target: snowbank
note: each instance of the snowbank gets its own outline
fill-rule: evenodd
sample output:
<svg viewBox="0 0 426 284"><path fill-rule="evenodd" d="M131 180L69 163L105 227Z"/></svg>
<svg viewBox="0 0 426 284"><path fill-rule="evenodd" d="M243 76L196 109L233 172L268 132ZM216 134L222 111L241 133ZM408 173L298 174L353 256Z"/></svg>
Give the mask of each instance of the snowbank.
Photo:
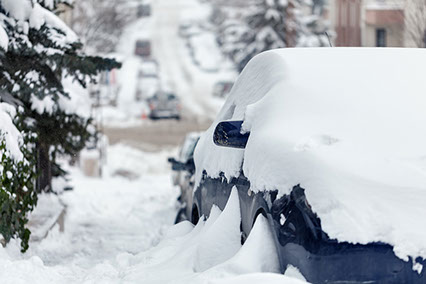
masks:
<svg viewBox="0 0 426 284"><path fill-rule="evenodd" d="M282 49L264 53L254 58L245 69L232 90L227 101L213 124L200 140L195 153L197 183L201 178L202 171L206 170L209 175L217 177L222 170L227 177L238 176L241 165L252 186L253 191L273 190L278 188L280 195L289 193L293 186L299 184L306 189L307 199L321 219L324 231L337 240L363 244L380 241L393 245L395 253L404 260L408 260L408 256L426 258L426 220L422 216L426 215L426 133L425 129L426 113L426 86L424 82L423 67L426 63L426 50L383 49L323 48L319 49ZM245 150L221 148L212 143L212 134L217 123L224 120L245 120L243 128L251 134Z"/></svg>
<svg viewBox="0 0 426 284"><path fill-rule="evenodd" d="M270 273L280 271L272 234L265 218L259 217L244 245L240 244L240 223L238 194L235 189L223 212L214 206L208 220L201 220L196 227L186 221L172 226L176 211L177 188L173 188L170 182L170 166L165 158L172 153L147 153L120 144L108 149L108 164L105 169L105 179L87 178L74 168L68 169L72 176L74 190L65 192L59 197L66 206L65 229L61 234L57 227L50 231L47 237L37 242L32 241L29 249L26 254L21 254L19 243L13 239L6 248L0 247L0 278L3 283L125 283L192 283L196 284L240 282L244 279L246 283L306 283L283 275ZM45 215L56 206L57 196L41 196L40 202L45 206L36 210L33 215ZM133 170L140 173L140 178L132 181L112 174L121 164L126 168L132 166Z"/></svg>

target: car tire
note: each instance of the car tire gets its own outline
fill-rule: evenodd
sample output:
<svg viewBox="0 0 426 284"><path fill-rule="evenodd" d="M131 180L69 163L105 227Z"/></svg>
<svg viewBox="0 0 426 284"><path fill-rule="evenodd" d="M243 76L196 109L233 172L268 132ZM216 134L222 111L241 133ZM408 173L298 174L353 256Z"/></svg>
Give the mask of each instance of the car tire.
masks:
<svg viewBox="0 0 426 284"><path fill-rule="evenodd" d="M181 208L178 212L175 219L174 224L177 224L185 220L187 220L187 219L185 215L185 208Z"/></svg>
<svg viewBox="0 0 426 284"><path fill-rule="evenodd" d="M198 222L200 217L199 214L198 208L194 203L192 211L191 221L195 226Z"/></svg>

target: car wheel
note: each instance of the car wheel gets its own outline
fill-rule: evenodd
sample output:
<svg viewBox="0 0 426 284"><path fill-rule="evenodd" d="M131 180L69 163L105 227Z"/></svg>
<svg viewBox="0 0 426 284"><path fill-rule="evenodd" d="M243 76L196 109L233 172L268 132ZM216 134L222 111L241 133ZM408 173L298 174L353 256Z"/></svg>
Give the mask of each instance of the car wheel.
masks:
<svg viewBox="0 0 426 284"><path fill-rule="evenodd" d="M192 211L191 221L195 226L198 222L200 217L199 214L198 207L194 204Z"/></svg>
<svg viewBox="0 0 426 284"><path fill-rule="evenodd" d="M181 222L188 219L186 218L185 213L185 208L181 208L178 212L175 219L174 224L180 223Z"/></svg>

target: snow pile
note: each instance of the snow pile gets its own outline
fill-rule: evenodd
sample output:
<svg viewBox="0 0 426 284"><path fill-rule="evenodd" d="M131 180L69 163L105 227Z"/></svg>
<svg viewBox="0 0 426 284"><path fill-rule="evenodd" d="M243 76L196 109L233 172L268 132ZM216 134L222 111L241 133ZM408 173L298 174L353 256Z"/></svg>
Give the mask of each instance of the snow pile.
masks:
<svg viewBox="0 0 426 284"><path fill-rule="evenodd" d="M237 190L233 190L223 213L216 206L212 207L210 217L205 222L201 219L195 227L187 221L180 223L169 229L161 243L157 246L146 252L137 255L129 260L130 264L136 262L136 265L131 265L126 272L127 276L123 279L130 282L155 283L233 283L239 279L244 279L246 283L268 283L269 280L274 279L274 283L307 283L303 281L277 274L261 273L262 272L279 272L279 266L274 243L267 221L264 217L260 216L256 222L251 233L243 246L241 246L239 227L240 220Z"/></svg>
<svg viewBox="0 0 426 284"><path fill-rule="evenodd" d="M64 206L57 195L43 193L38 196L36 209L30 213L29 217L29 221L28 225L31 231L31 240L40 240L45 237L50 228L54 226L60 215L64 210Z"/></svg>
<svg viewBox="0 0 426 284"><path fill-rule="evenodd" d="M186 221L172 226L176 211L176 199L179 191L170 185L170 168L165 159L166 153L145 153L120 144L108 149L108 164L105 169L106 176L102 179L86 178L78 170L71 168L74 190L65 192L59 197L66 206L65 229L62 234L57 227L48 233L46 238L36 242L33 239L26 254L21 254L19 244L13 240L6 248L0 247L0 279L5 283L157 283L234 283L233 281L248 283L306 283L290 277L269 272L279 272L279 267L273 237L266 220L261 216L257 221L244 245L240 244L238 192L234 190L228 203L223 212L214 206L207 221L202 220L195 226ZM140 177L132 181L122 177L109 175L120 162L140 173ZM55 196L41 196L40 205L54 207ZM40 209L33 214L47 215L48 208Z"/></svg>
<svg viewBox="0 0 426 284"><path fill-rule="evenodd" d="M307 199L321 219L324 231L337 240L363 244L380 241L393 245L395 253L404 260L408 260L408 256L426 258L426 218L426 178L426 135L424 123L426 119L426 87L422 70L426 60L426 50L380 49L325 49L297 49L277 50L261 54L252 60L239 78L215 122L200 140L196 150L197 182L201 179L202 169L216 178L221 170L229 177L238 175L241 165L252 186L253 191L273 190L278 188L280 195L288 194L293 186L299 184L306 189ZM244 130L252 132L245 150L221 148L213 145L212 134L217 123L223 120L244 120Z"/></svg>

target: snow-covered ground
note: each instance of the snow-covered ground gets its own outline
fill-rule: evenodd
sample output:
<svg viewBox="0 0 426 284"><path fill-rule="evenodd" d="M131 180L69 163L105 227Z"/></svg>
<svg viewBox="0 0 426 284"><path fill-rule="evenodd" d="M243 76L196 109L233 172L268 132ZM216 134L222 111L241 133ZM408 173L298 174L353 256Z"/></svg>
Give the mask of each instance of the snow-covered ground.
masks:
<svg viewBox="0 0 426 284"><path fill-rule="evenodd" d="M0 283L264 283L302 283L299 280L282 275L262 272L278 272L278 263L268 227L263 219L259 220L245 244L241 247L240 243L238 198L235 194L223 212L215 208L207 222L202 221L195 227L187 221L173 226L178 190L171 185L169 166L166 161L168 156L175 154L175 150L152 153L143 152L125 145L118 144L110 147L107 153L108 164L104 168L104 178L86 178L77 168L70 168L75 190L65 192L59 199L66 205L65 232L59 232L58 226L51 230L46 238L40 241L31 241L29 251L23 255L19 251L19 244L13 240L6 248L0 248ZM42 197L44 205L58 201L54 198ZM298 271L292 270L296 276Z"/></svg>

